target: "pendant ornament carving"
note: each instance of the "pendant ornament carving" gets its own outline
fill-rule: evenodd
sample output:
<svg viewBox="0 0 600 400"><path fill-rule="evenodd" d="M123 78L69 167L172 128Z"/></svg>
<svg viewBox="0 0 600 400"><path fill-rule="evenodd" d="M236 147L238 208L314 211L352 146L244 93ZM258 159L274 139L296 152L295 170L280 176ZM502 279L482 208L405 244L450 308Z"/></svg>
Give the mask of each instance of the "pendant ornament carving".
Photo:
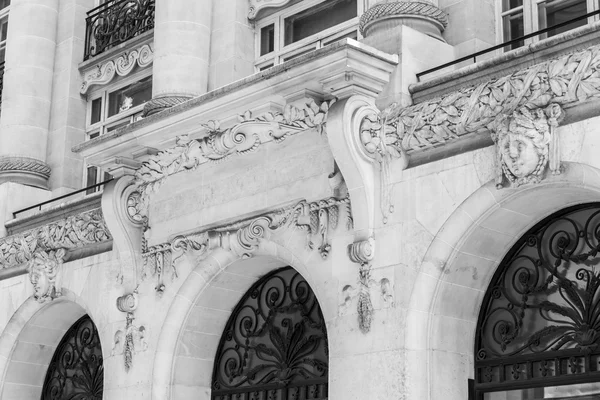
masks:
<svg viewBox="0 0 600 400"><path fill-rule="evenodd" d="M0 268L9 268L18 266L32 260L35 253L54 251L60 249L68 250L106 241L111 240L112 238L104 220L101 209L96 209L71 216L25 232L0 239Z"/></svg>
<svg viewBox="0 0 600 400"><path fill-rule="evenodd" d="M121 296L117 300L117 308L122 312L126 312L126 321L124 329L118 330L115 333L111 355L123 354L124 358L124 365L127 373L133 365L133 357L134 353L147 350L148 345L145 338L146 330L144 326L138 326L134 324L134 311L137 309L138 301L137 289L132 293Z"/></svg>
<svg viewBox="0 0 600 400"><path fill-rule="evenodd" d="M475 86L467 87L409 107L402 107L397 104L392 104L378 115L377 123L384 126L383 131L392 138L385 139L404 151L389 153L392 158L410 157L417 152L445 145L471 134L486 134L494 128L498 115L511 116L517 110L525 106L529 109L560 106L561 108L600 97L600 45L580 51L538 64L503 77L493 79ZM561 118L551 118L546 114L549 123ZM366 134L363 142L366 146L369 140Z"/></svg>
<svg viewBox="0 0 600 400"><path fill-rule="evenodd" d="M492 138L496 145L497 163L496 183L498 188L502 187L504 177L515 187L529 183L538 183L542 178L548 166L552 174L560 174L560 167L558 139L554 129L562 119L564 115L561 107L556 104L550 104L546 109L532 108L525 106L514 111L510 116L500 115L491 126Z"/></svg>
<svg viewBox="0 0 600 400"><path fill-rule="evenodd" d="M36 252L28 263L28 268L29 278L34 288L34 297L39 303L43 303L51 301L61 295L60 288L56 287L57 276L64 259L65 253L64 249L57 249L59 250L46 252Z"/></svg>
<svg viewBox="0 0 600 400"><path fill-rule="evenodd" d="M150 44L144 44L138 48L124 53L110 60L98 65L90 71L85 72L82 85L80 91L82 95L86 94L90 87L104 85L109 83L117 76L126 76L132 72L137 65L140 68L144 68L152 64L154 53Z"/></svg>

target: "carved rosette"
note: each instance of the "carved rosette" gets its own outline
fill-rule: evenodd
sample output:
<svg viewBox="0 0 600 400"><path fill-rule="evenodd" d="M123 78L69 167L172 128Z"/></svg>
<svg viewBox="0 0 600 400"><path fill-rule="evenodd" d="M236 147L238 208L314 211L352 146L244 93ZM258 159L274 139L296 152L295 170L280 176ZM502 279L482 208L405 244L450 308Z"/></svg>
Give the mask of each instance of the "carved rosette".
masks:
<svg viewBox="0 0 600 400"><path fill-rule="evenodd" d="M84 77L80 92L82 94L86 94L90 87L95 86L104 85L110 82L116 76L126 76L132 72L137 65L140 68L145 68L150 65L153 61L154 52L150 44L144 44L138 48L124 53L114 58L96 66L90 71L84 73Z"/></svg>
<svg viewBox="0 0 600 400"><path fill-rule="evenodd" d="M361 265L367 264L373 260L375 251L375 243L373 238L369 238L369 239L353 243L348 246L348 255L351 261L355 263L359 263Z"/></svg>
<svg viewBox="0 0 600 400"><path fill-rule="evenodd" d="M29 278L34 288L34 293L33 297L40 303L48 302L61 295L60 288L56 287L57 276L60 268L64 260L65 254L65 249L59 249L55 251L43 252L38 252L34 253L32 258L28 264L28 268Z"/></svg>
<svg viewBox="0 0 600 400"><path fill-rule="evenodd" d="M9 182L17 182L41 188L47 188L48 182L51 172L51 168L44 162L30 157L10 156L0 156L0 183Z"/></svg>
<svg viewBox="0 0 600 400"><path fill-rule="evenodd" d="M502 188L504 177L514 187L529 183L539 183L549 165L551 174L560 174L560 165L557 135L554 131L565 114L558 104L552 104L544 109L530 105L519 108L509 115L500 115L490 126L492 137L496 145L497 165L497 172L496 183L498 188Z"/></svg>

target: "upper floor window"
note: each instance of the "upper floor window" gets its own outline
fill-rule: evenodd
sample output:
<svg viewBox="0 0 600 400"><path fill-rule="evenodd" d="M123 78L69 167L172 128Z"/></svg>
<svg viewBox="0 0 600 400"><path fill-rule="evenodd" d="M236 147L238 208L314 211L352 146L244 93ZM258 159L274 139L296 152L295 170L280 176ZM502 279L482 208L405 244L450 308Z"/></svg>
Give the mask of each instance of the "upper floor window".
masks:
<svg viewBox="0 0 600 400"><path fill-rule="evenodd" d="M10 0L0 0L0 63L4 63L5 59L6 43L8 28L8 16L10 7Z"/></svg>
<svg viewBox="0 0 600 400"><path fill-rule="evenodd" d="M497 3L501 3L501 16L500 21L501 43L516 39L530 33L557 25L582 16L598 9L598 0L502 0ZM533 40L537 40L547 38L587 24L591 18L579 20L561 27L553 29ZM519 41L506 47L505 50L511 50L524 45L526 41Z"/></svg>
<svg viewBox="0 0 600 400"><path fill-rule="evenodd" d="M262 70L324 46L346 37L358 39L358 19L364 9L364 0L305 0L281 11L259 20L257 24L257 54L256 69Z"/></svg>

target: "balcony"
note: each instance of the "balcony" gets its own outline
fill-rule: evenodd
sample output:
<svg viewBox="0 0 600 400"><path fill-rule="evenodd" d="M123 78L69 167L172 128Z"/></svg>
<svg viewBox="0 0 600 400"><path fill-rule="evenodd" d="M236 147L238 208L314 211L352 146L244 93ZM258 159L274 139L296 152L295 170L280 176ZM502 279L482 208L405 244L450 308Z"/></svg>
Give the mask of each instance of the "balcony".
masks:
<svg viewBox="0 0 600 400"><path fill-rule="evenodd" d="M110 0L93 9L87 13L86 24L86 38L84 54L84 61L96 56L111 48L116 46L154 28L155 0Z"/></svg>

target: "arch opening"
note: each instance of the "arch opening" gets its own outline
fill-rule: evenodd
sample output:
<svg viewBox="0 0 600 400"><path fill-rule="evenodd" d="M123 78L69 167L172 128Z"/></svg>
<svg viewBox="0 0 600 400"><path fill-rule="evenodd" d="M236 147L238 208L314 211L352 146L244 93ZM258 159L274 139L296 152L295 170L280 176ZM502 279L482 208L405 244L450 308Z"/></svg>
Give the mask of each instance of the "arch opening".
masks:
<svg viewBox="0 0 600 400"><path fill-rule="evenodd" d="M477 323L475 342L475 399L480 400L512 399L516 400L556 398L585 400L595 398L600 394L600 309L600 203L588 203L567 208L553 214L534 226L519 238L500 263L485 294Z"/></svg>
<svg viewBox="0 0 600 400"><path fill-rule="evenodd" d="M212 377L211 398L215 400L236 399L298 399L326 399L328 395L328 348L325 322L317 298L305 279L291 267L284 267L269 273L252 285L235 307L224 328L216 353Z"/></svg>

